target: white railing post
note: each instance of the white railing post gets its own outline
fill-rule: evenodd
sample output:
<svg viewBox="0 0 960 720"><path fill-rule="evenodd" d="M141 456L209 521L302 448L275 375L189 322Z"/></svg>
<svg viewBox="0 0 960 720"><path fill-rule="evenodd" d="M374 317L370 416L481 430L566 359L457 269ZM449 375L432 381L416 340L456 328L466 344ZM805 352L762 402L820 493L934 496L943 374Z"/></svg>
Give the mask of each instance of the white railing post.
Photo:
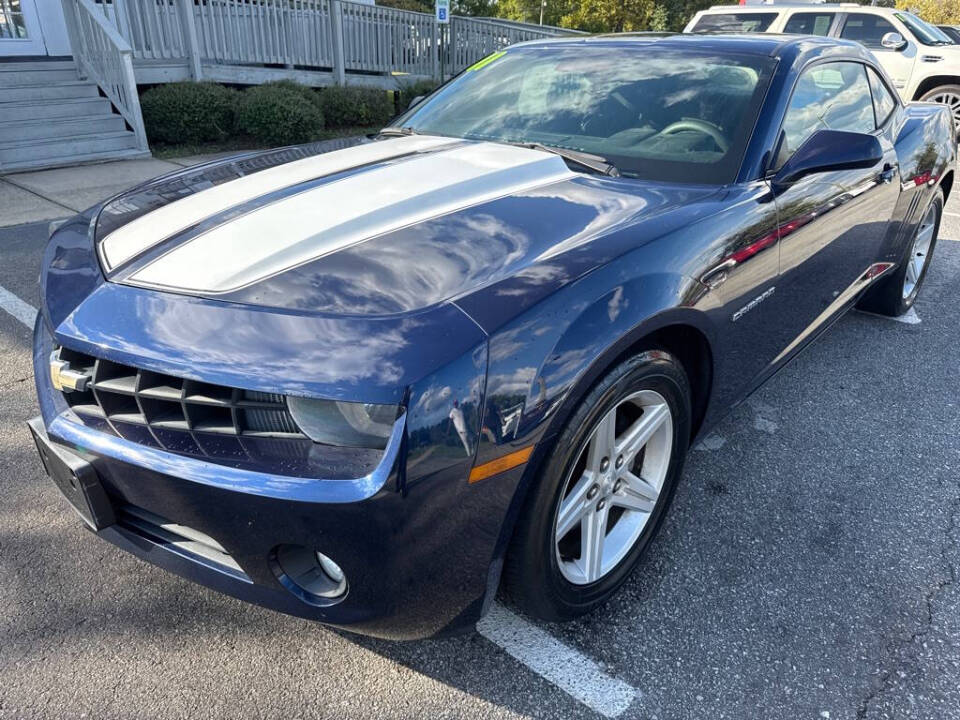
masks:
<svg viewBox="0 0 960 720"><path fill-rule="evenodd" d="M129 110L128 120L136 137L138 148L145 151L149 151L149 146L145 131L133 65L132 51L127 49L121 51L122 68L124 83L127 91L126 100Z"/></svg>
<svg viewBox="0 0 960 720"><path fill-rule="evenodd" d="M182 35L189 64L192 79L199 82L202 78L202 70L198 37L194 12L194 0L179 0L178 8L181 22Z"/></svg>
<svg viewBox="0 0 960 720"><path fill-rule="evenodd" d="M128 0L114 0L114 18L116 27L122 37L128 41L132 46L134 44L133 35L130 22L129 10L127 6Z"/></svg>
<svg viewBox="0 0 960 720"><path fill-rule="evenodd" d="M79 79L86 79L86 70L82 61L83 52L82 47L82 37L79 31L77 23L77 10L73 0L61 0L65 22L72 53L76 67Z"/></svg>
<svg viewBox="0 0 960 720"><path fill-rule="evenodd" d="M345 85L345 72L346 68L344 43L343 22L342 5L340 0L330 0L329 5L331 11L333 42L333 66L336 85Z"/></svg>
<svg viewBox="0 0 960 720"><path fill-rule="evenodd" d="M440 26L434 17L432 25L432 76L434 80L440 80L440 54L441 50L440 41Z"/></svg>

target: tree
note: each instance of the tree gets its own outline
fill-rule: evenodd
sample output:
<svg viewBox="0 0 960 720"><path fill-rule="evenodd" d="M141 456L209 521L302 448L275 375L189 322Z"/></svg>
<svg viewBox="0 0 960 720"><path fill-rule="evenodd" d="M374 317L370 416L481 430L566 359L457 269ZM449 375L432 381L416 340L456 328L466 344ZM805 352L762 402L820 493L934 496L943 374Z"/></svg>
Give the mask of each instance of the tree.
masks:
<svg viewBox="0 0 960 720"><path fill-rule="evenodd" d="M901 9L910 10L931 24L960 24L960 0L897 0L897 7Z"/></svg>

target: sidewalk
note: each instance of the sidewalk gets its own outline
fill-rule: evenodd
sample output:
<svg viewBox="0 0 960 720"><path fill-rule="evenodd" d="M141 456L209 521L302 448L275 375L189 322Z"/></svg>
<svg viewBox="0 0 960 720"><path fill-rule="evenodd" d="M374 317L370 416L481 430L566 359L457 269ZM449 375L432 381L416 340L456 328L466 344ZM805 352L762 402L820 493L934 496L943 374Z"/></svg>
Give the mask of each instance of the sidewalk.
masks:
<svg viewBox="0 0 960 720"><path fill-rule="evenodd" d="M203 155L164 160L153 159L131 160L22 173L0 176L0 228L40 221L66 218L116 193L156 176L220 157L238 153L228 152L211 155Z"/></svg>

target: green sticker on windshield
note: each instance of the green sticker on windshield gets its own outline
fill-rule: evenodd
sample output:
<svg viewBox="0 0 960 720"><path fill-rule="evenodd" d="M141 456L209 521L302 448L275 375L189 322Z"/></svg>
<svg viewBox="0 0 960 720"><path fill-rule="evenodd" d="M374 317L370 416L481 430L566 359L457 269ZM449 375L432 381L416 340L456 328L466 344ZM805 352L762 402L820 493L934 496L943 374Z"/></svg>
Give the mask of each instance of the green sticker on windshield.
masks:
<svg viewBox="0 0 960 720"><path fill-rule="evenodd" d="M481 69L492 63L505 55L507 51L500 51L490 55L471 66L467 70L468 72L472 71L476 71Z"/></svg>

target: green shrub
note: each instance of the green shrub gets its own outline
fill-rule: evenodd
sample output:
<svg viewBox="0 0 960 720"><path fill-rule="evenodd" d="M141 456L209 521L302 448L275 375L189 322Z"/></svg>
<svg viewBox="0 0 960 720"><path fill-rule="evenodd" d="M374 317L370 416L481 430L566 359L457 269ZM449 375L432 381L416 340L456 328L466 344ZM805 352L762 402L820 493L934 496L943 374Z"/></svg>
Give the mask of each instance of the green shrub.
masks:
<svg viewBox="0 0 960 720"><path fill-rule="evenodd" d="M329 86L320 91L319 96L322 111L329 127L368 126L384 126L394 114L393 104L387 92L383 90L372 88Z"/></svg>
<svg viewBox="0 0 960 720"><path fill-rule="evenodd" d="M419 96L425 96L431 94L440 84L432 80L422 80L401 86L396 96L397 108L397 112L405 112L408 108L413 99Z"/></svg>
<svg viewBox="0 0 960 720"><path fill-rule="evenodd" d="M237 115L237 124L240 131L261 142L271 145L285 145L314 141L324 128L324 116L315 103L308 98L303 91L308 89L301 86L291 87L292 83L282 82L256 86L246 90L242 94Z"/></svg>
<svg viewBox="0 0 960 720"><path fill-rule="evenodd" d="M319 92L313 88L299 83L292 80L287 79L265 83L260 87L268 87L291 91L301 96L322 112L322 108Z"/></svg>
<svg viewBox="0 0 960 720"><path fill-rule="evenodd" d="M146 131L150 140L168 143L195 143L224 140L233 133L237 101L239 93L232 89L211 82L177 82L158 86L145 92L141 97L141 105Z"/></svg>

